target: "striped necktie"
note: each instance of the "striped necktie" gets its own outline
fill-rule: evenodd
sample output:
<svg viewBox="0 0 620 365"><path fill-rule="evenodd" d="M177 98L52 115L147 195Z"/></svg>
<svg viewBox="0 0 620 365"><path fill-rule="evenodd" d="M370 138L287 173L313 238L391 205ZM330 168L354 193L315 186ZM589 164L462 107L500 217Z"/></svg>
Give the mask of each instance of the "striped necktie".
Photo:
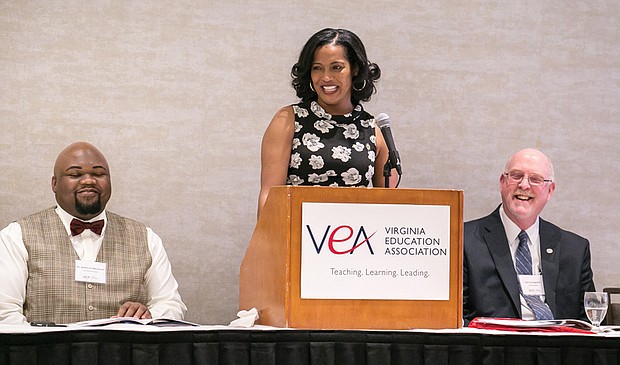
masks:
<svg viewBox="0 0 620 365"><path fill-rule="evenodd" d="M527 243L528 241L528 236L525 231L521 231L518 236L519 242L515 258L516 264L515 268L518 275L532 275L532 257ZM549 306L541 300L540 296L536 295L525 295L520 287L521 293L525 299L527 304L533 312L536 319L539 320L546 320L554 318Z"/></svg>

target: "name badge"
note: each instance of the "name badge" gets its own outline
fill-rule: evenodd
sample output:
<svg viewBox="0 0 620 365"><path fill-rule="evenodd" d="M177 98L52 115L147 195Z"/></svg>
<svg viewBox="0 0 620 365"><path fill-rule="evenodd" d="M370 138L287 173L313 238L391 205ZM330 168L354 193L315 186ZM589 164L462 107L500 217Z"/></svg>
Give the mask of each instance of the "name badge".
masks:
<svg viewBox="0 0 620 365"><path fill-rule="evenodd" d="M519 275L519 279L522 291L524 295L544 295L544 292L542 279L542 275Z"/></svg>
<svg viewBox="0 0 620 365"><path fill-rule="evenodd" d="M106 284L106 263L85 261L81 260L75 260L75 281L97 283Z"/></svg>

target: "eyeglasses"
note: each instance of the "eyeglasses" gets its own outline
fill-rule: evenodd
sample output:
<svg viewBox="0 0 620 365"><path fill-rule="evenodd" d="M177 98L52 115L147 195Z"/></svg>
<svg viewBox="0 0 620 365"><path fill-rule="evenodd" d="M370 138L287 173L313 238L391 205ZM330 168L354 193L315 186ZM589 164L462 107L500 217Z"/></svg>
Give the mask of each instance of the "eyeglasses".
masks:
<svg viewBox="0 0 620 365"><path fill-rule="evenodd" d="M548 182L554 181L550 179L546 179L539 175L527 175L521 171L516 170L508 172L504 172L504 174L508 179L508 184L516 184L521 182L525 178L527 178L530 185L535 186L540 186Z"/></svg>

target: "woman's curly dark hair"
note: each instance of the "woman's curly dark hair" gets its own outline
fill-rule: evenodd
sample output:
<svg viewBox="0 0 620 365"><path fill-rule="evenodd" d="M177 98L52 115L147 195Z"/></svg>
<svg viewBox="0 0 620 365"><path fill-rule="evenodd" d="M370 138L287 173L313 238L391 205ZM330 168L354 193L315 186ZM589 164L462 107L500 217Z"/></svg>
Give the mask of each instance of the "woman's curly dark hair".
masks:
<svg viewBox="0 0 620 365"><path fill-rule="evenodd" d="M345 29L338 29L326 28L314 34L305 44L299 56L298 62L292 68L291 75L293 79L292 84L298 97L305 101L316 100L317 94L310 88L311 78L311 68L314 61L315 50L324 45L329 44L341 46L345 49L345 55L350 64L352 69L357 69L357 73L352 80L351 100L353 105L357 105L361 101L367 102L376 91L375 82L381 77L381 71L378 65L368 61L364 45L357 35L350 31Z"/></svg>

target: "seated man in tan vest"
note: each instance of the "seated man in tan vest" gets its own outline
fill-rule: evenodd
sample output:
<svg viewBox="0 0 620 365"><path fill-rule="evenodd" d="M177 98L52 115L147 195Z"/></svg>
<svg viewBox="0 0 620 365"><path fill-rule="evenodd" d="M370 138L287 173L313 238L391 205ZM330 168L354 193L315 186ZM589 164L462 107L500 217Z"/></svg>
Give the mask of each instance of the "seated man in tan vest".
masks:
<svg viewBox="0 0 620 365"><path fill-rule="evenodd" d="M38 321L66 323L119 316L130 316L138 318L164 318L183 319L187 309L178 292L178 284L172 274L171 267L160 237L144 224L104 210L111 195L110 171L106 159L98 149L84 141L66 147L57 157L51 184L58 206L41 211L10 224L0 232L0 266L3 278L0 282L0 324L21 324Z"/></svg>

